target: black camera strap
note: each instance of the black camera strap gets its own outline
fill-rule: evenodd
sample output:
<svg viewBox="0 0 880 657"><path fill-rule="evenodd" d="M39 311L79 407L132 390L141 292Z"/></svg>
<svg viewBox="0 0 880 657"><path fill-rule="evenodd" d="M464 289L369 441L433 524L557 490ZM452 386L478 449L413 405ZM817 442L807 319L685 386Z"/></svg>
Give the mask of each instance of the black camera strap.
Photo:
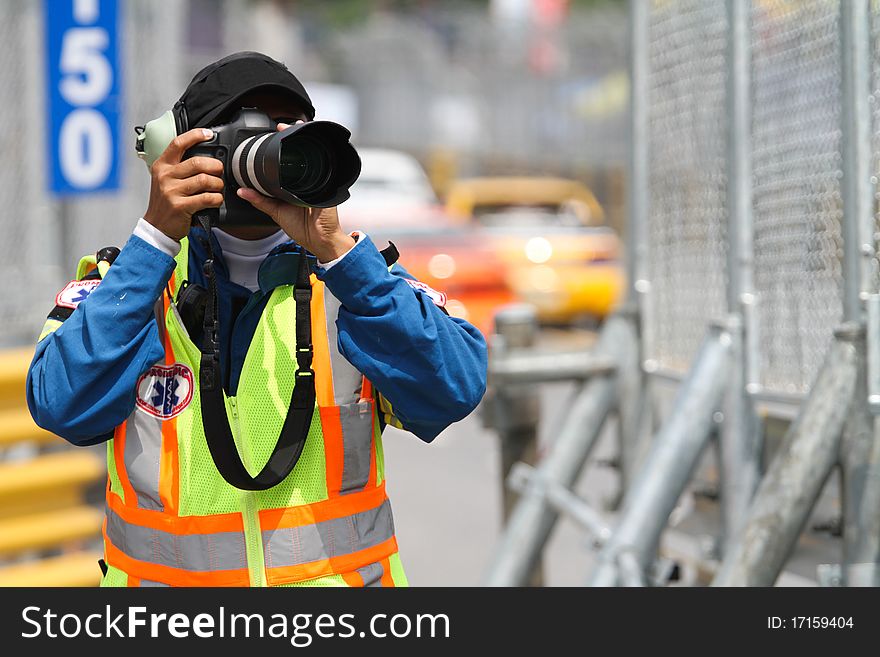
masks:
<svg viewBox="0 0 880 657"><path fill-rule="evenodd" d="M202 420L208 448L219 472L230 485L243 490L265 490L276 486L290 474L301 456L312 420L315 402L315 379L312 367L313 349L311 341L311 290L308 261L304 251L300 256L296 283L294 289L296 320L296 349L297 369L290 404L279 438L273 451L262 470L253 478L242 463L229 424L225 407L220 360L218 309L214 255L210 240L210 222L205 218L199 218L200 223L208 235L209 258L204 265L204 272L209 284L209 299L205 310L203 339L199 378Z"/></svg>

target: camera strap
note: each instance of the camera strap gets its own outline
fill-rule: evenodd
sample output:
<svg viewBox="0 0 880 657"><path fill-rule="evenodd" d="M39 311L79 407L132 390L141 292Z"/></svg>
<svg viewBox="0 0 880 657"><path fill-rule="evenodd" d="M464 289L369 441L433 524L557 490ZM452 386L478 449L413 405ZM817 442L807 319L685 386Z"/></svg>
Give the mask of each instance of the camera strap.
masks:
<svg viewBox="0 0 880 657"><path fill-rule="evenodd" d="M210 239L210 224L207 218L198 218L208 237L209 258L204 265L204 272L209 285L209 298L205 310L203 339L199 378L202 420L207 444L216 467L225 480L234 487L245 490L265 490L277 485L289 475L301 456L312 420L316 396L314 372L312 368L313 350L311 339L311 291L308 260L303 251L299 260L297 278L294 290L296 319L296 351L297 369L290 404L280 435L273 451L262 470L255 477L251 476L242 462L230 428L226 412L220 363L218 308L214 254Z"/></svg>

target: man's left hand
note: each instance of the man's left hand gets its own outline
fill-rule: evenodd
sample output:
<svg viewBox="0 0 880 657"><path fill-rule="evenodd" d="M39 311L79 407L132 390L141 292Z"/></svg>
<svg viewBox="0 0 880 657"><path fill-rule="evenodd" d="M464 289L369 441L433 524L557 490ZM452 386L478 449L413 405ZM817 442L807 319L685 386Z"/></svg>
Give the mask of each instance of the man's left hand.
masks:
<svg viewBox="0 0 880 657"><path fill-rule="evenodd" d="M249 202L257 209L268 215L283 229L286 234L317 257L320 262L329 262L347 253L355 244L355 239L343 231L340 225L336 208L306 208L290 204L283 201L265 196L250 188L240 188L237 193L239 197ZM290 127L286 124L278 124L278 131Z"/></svg>

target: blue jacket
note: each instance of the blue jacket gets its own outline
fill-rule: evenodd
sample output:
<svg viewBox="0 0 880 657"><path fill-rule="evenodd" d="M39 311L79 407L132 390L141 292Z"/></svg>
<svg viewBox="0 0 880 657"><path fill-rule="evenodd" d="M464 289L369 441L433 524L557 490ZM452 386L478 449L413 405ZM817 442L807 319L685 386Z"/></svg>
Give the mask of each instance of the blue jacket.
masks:
<svg viewBox="0 0 880 657"><path fill-rule="evenodd" d="M347 256L328 271L316 266L315 273L342 303L337 321L339 350L393 406L395 415L408 430L429 443L446 427L469 414L481 400L486 386L487 354L485 341L477 329L463 320L445 315L425 294L409 285L403 278L413 278L398 264L390 272L375 245L364 235ZM135 406L136 380L165 355L152 311L175 266L174 259L136 236L131 237L101 282L58 329L39 342L27 376L27 402L35 423L77 445L91 445L110 439L112 430L126 419ZM235 394L244 356L270 292L278 284L295 282L295 271L284 268L285 255L293 243L274 248L260 266L260 290L254 293L229 281L225 266L217 266L220 325L221 361L227 393ZM200 279L207 246L205 233L196 227L190 231L190 282L205 284ZM211 235L212 245L222 263L220 247Z"/></svg>

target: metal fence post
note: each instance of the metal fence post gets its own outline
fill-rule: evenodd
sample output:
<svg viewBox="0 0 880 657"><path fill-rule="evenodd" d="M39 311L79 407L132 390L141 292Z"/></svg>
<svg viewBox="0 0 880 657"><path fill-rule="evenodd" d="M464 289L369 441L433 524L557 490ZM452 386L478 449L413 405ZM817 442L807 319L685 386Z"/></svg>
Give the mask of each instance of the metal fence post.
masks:
<svg viewBox="0 0 880 657"><path fill-rule="evenodd" d="M724 532L724 547L728 548L745 520L749 504L760 479L762 435L761 428L748 387L756 382L758 356L750 346L756 344L754 333L758 322L744 320L754 312L754 264L753 249L750 86L750 2L746 0L727 0L728 24L727 78L728 162L728 259L727 298L732 358L721 433L722 493L721 498Z"/></svg>
<svg viewBox="0 0 880 657"><path fill-rule="evenodd" d="M864 341L858 345L860 366L859 380L841 445L840 461L843 473L843 553L842 584L849 586L880 586L880 504L880 441L875 439L878 419L870 413L865 402L866 390L864 375Z"/></svg>
<svg viewBox="0 0 880 657"><path fill-rule="evenodd" d="M842 0L840 26L842 82L841 118L843 179L841 185L843 209L844 322L860 322L864 320L863 302L872 291L872 260L875 256L873 233L873 196L871 184L870 46L868 0Z"/></svg>
<svg viewBox="0 0 880 657"><path fill-rule="evenodd" d="M762 481L751 506L748 520L736 544L727 554L713 582L713 586L771 586L776 579L798 538L831 470L837 462L841 436L856 388L859 354L855 343L862 336L860 327L851 324L836 330L834 341L809 397Z"/></svg>
<svg viewBox="0 0 880 657"><path fill-rule="evenodd" d="M649 177L648 90L649 60L649 2L642 0L629 0L629 60L630 92L629 105L630 131L628 161L627 212L627 258L628 298L637 301L646 290L649 251L648 246Z"/></svg>
<svg viewBox="0 0 880 657"><path fill-rule="evenodd" d="M672 412L651 445L651 449L631 489L627 492L617 526L599 556L599 562L588 582L592 586L616 586L620 580L619 558L622 553L630 551L644 572L654 557L660 535L674 506L687 484L712 430L713 417L721 402L726 386L729 363L730 335L720 326L711 326L690 372L679 388Z"/></svg>
<svg viewBox="0 0 880 657"><path fill-rule="evenodd" d="M880 585L880 512L880 435L875 427L878 423L870 414L869 397L877 392L871 389L880 376L877 350L880 346L877 306L875 219L873 214L874 186L872 179L871 126L871 50L869 0L842 0L840 28L842 80L842 127L844 238L844 310L846 319L867 326L867 358L865 345L861 345L861 362L868 365L861 368L858 388L842 442L841 457L844 490L843 499L844 530L843 579L848 585Z"/></svg>
<svg viewBox="0 0 880 657"><path fill-rule="evenodd" d="M493 403L492 425L497 429L500 438L502 503L503 521L505 525L520 496L506 482L514 465L518 462L535 464L537 457L537 431L540 414L540 395L533 384L504 384L496 387ZM494 359L533 347L538 333L538 323L535 308L526 304L508 305L499 310L495 317L495 339L492 345ZM540 586L542 582L540 563L536 560L531 571L530 585Z"/></svg>
<svg viewBox="0 0 880 657"><path fill-rule="evenodd" d="M641 370L649 341L645 307L650 291L648 271L649 151L648 125L649 25L649 3L642 0L629 0L628 15L630 97L629 102L630 129L628 151L626 258L628 288L626 301L619 313L629 319L637 337L633 350L618 367L618 424L620 463L621 491L628 489L644 456L650 420L650 384Z"/></svg>
<svg viewBox="0 0 880 657"><path fill-rule="evenodd" d="M633 337L632 349L621 353L618 361L616 382L617 428L619 451L619 472L620 476L618 502L634 480L645 457L650 436L649 424L651 416L649 383L642 370L642 361L640 357L639 320L637 304L628 302L616 313L621 320L629 323Z"/></svg>

